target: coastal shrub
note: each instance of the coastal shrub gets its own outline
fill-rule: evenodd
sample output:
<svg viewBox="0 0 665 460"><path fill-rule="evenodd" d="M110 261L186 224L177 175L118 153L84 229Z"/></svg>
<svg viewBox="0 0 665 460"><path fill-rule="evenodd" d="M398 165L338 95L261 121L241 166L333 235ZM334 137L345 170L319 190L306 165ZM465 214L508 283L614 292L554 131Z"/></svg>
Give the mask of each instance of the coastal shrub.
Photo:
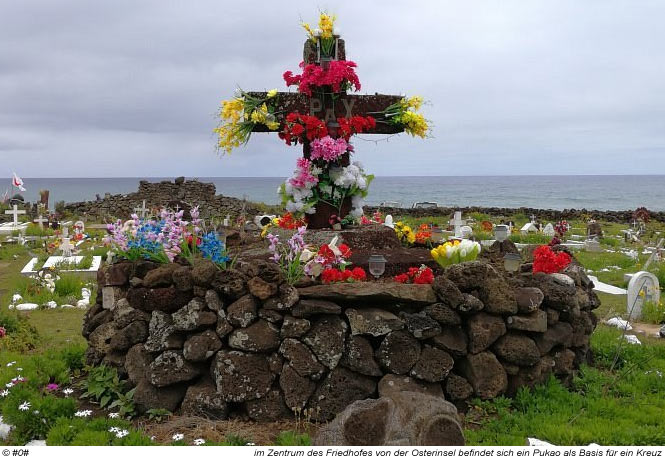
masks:
<svg viewBox="0 0 665 460"><path fill-rule="evenodd" d="M644 302L642 309L642 321L653 324L660 324L665 322L665 307L661 301L660 303L650 302Z"/></svg>

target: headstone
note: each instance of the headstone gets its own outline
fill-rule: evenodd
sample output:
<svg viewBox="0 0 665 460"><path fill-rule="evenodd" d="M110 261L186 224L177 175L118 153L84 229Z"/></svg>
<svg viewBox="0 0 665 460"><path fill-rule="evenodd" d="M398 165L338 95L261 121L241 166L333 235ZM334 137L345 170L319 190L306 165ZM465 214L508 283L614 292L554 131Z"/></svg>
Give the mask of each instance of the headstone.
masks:
<svg viewBox="0 0 665 460"><path fill-rule="evenodd" d="M71 257L72 255L72 251L74 247L70 242L70 238L63 237L60 245L60 249L62 252L63 257Z"/></svg>
<svg viewBox="0 0 665 460"><path fill-rule="evenodd" d="M589 252L602 252L602 249L598 240L594 239L589 239L585 241L584 246L585 250Z"/></svg>
<svg viewBox="0 0 665 460"><path fill-rule="evenodd" d="M528 234L529 233L535 233L539 230L538 229L535 223L531 222L528 223L527 223L520 229L520 233L524 235Z"/></svg>
<svg viewBox="0 0 665 460"><path fill-rule="evenodd" d="M650 272L641 271L634 274L629 281L627 292L627 312L629 321L633 321L641 319L644 305L647 302L658 304L660 300L660 290L658 278Z"/></svg>
<svg viewBox="0 0 665 460"><path fill-rule="evenodd" d="M19 226L18 217L19 215L23 215L26 214L26 210L19 210L17 204L13 204L12 208L11 210L7 210L6 209L5 214L14 216L13 217L13 227L17 228Z"/></svg>
<svg viewBox="0 0 665 460"><path fill-rule="evenodd" d="M62 228L62 236L64 237L68 237L69 235L69 226L73 225L71 221L67 221L65 222L61 222L60 225Z"/></svg>
<svg viewBox="0 0 665 460"><path fill-rule="evenodd" d="M465 225L460 228L460 234L462 238L466 239L470 238L473 234L473 228L467 225Z"/></svg>
<svg viewBox="0 0 665 460"><path fill-rule="evenodd" d="M392 215L389 214L385 217L383 225L387 227L394 228L394 224Z"/></svg>
<svg viewBox="0 0 665 460"><path fill-rule="evenodd" d="M44 218L43 217L40 213L38 217L38 218L33 221L34 222L39 224L40 229L43 229L44 227L44 223L48 223L48 219Z"/></svg>
<svg viewBox="0 0 665 460"><path fill-rule="evenodd" d="M454 216L454 218L450 221L450 225L452 225L454 229L454 231L455 237L459 238L463 237L462 236L461 228L467 223L462 219L462 215L461 211L455 211Z"/></svg>
<svg viewBox="0 0 665 460"><path fill-rule="evenodd" d="M231 216L227 214L223 221L223 226L228 228L229 227L230 227L231 222L230 217Z"/></svg>
<svg viewBox="0 0 665 460"><path fill-rule="evenodd" d="M543 234L550 237L553 237L555 234L554 226L550 223L548 223L545 227L543 231Z"/></svg>
<svg viewBox="0 0 665 460"><path fill-rule="evenodd" d="M134 210L141 218L145 218L146 214L148 210L146 207L146 200L144 200L142 201L142 205L143 206L134 208Z"/></svg>

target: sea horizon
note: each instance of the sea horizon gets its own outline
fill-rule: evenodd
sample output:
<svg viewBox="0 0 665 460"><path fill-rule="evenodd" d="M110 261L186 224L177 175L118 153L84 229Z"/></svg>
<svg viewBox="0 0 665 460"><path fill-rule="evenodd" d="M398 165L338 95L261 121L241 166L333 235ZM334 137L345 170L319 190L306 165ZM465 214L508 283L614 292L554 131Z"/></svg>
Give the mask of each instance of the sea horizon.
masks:
<svg viewBox="0 0 665 460"><path fill-rule="evenodd" d="M628 210L643 206L654 211L665 211L665 174L646 175L629 174L597 175L588 174L566 175L545 175L457 175L453 176L437 175L400 176L388 175L377 176L370 186L366 204L375 205L390 201L399 203L404 207L410 207L415 202L430 201L446 207L466 207L471 206L517 208L524 207L548 209ZM21 193L27 201L35 202L39 196L39 190L46 189L50 190L50 209L56 201L74 202L95 200L98 193L102 198L107 193L114 195L136 192L141 179L155 182L173 179L177 176L67 177L29 177L24 177L26 192ZM219 194L270 204L279 204L277 188L286 178L275 176L185 176L187 180L195 180L214 183Z"/></svg>

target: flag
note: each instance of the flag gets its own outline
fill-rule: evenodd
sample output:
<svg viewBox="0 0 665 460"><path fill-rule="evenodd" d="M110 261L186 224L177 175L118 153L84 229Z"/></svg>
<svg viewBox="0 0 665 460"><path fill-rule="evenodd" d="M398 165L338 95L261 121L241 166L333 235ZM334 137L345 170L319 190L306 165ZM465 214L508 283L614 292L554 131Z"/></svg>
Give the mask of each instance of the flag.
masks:
<svg viewBox="0 0 665 460"><path fill-rule="evenodd" d="M17 187L21 192L25 192L27 190L23 187L24 183L23 181L14 171L13 176L13 181L12 179L13 186Z"/></svg>

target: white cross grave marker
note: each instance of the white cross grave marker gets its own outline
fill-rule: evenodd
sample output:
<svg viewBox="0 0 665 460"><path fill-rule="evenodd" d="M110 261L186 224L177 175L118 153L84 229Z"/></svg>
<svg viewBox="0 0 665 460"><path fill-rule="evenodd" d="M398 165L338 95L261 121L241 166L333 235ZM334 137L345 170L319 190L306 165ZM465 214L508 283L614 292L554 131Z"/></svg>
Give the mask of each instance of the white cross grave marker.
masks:
<svg viewBox="0 0 665 460"><path fill-rule="evenodd" d="M39 224L40 229L43 229L44 227L44 223L48 223L48 219L44 218L43 217L41 213L38 218L33 221L34 222Z"/></svg>
<svg viewBox="0 0 665 460"><path fill-rule="evenodd" d="M145 216L148 210L146 207L146 200L143 200L142 205L143 206L134 208L134 211L138 214L139 214L141 218L145 218Z"/></svg>
<svg viewBox="0 0 665 460"><path fill-rule="evenodd" d="M63 237L60 246L60 250L62 251L63 257L71 257L72 255L72 251L74 247L70 242L70 238Z"/></svg>
<svg viewBox="0 0 665 460"><path fill-rule="evenodd" d="M13 209L4 211L6 212L4 213L8 215L13 215L13 225L15 228L18 227L18 215L21 215L26 214L26 210L18 210L18 206L14 203L13 208Z"/></svg>
<svg viewBox="0 0 665 460"><path fill-rule="evenodd" d="M463 236L461 228L466 224L466 221L462 219L462 215L461 211L455 211L454 216L454 217L450 222L454 227L455 237L459 238Z"/></svg>
<svg viewBox="0 0 665 460"><path fill-rule="evenodd" d="M69 236L69 231L68 227L72 225L72 223L71 221L67 221L60 224L62 228L62 234L63 238L65 238Z"/></svg>

